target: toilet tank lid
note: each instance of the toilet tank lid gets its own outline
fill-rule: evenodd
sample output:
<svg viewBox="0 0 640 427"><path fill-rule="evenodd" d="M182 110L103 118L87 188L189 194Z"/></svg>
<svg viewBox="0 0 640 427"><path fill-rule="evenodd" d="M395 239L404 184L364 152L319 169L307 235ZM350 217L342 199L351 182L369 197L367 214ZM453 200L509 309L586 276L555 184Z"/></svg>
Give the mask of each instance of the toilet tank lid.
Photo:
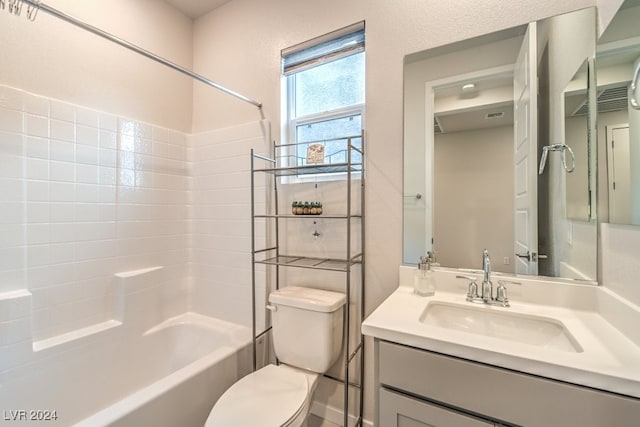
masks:
<svg viewBox="0 0 640 427"><path fill-rule="evenodd" d="M344 305L346 298L345 294L338 292L324 290L312 288L293 286L289 286L271 292L269 299L270 303L303 309L320 312L332 312L337 310Z"/></svg>

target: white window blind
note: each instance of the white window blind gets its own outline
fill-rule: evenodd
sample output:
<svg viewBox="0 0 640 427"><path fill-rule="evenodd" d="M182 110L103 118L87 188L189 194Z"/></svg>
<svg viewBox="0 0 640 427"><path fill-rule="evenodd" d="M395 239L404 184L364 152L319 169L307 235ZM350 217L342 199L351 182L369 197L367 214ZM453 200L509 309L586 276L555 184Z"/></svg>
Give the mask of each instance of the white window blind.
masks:
<svg viewBox="0 0 640 427"><path fill-rule="evenodd" d="M365 33L364 22L360 22L313 39L281 51L283 70L283 75L287 76L300 71L304 70L363 51L365 48Z"/></svg>

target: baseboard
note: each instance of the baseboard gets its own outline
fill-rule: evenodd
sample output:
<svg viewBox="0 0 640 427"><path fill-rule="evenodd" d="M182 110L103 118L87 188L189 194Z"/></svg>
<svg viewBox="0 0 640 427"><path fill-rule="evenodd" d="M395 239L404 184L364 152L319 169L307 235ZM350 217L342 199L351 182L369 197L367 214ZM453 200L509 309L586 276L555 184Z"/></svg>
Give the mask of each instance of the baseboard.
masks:
<svg viewBox="0 0 640 427"><path fill-rule="evenodd" d="M317 416L337 425L342 425L343 423L344 417L342 409L339 409L313 400L310 410L312 414ZM356 420L355 416L349 416L349 427L355 426ZM373 423L363 418L363 427L373 427Z"/></svg>

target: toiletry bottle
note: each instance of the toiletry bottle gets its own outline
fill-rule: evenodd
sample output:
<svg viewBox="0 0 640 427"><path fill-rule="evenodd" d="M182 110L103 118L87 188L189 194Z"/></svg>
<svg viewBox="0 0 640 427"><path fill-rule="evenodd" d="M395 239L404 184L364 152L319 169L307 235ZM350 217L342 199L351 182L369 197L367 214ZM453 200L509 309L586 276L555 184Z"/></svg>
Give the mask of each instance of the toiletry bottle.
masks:
<svg viewBox="0 0 640 427"><path fill-rule="evenodd" d="M429 257L422 256L418 265L418 269L414 272L414 293L415 293L421 296L431 296L435 294L435 282L431 268Z"/></svg>

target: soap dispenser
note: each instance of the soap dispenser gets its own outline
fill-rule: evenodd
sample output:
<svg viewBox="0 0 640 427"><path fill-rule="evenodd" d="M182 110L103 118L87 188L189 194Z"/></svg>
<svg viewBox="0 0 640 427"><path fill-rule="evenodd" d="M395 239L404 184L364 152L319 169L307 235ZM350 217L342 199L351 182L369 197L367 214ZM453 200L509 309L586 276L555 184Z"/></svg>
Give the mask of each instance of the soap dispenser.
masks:
<svg viewBox="0 0 640 427"><path fill-rule="evenodd" d="M421 296L431 296L435 294L435 282L431 268L431 259L427 256L422 256L418 265L418 269L414 272L414 293L415 293Z"/></svg>

